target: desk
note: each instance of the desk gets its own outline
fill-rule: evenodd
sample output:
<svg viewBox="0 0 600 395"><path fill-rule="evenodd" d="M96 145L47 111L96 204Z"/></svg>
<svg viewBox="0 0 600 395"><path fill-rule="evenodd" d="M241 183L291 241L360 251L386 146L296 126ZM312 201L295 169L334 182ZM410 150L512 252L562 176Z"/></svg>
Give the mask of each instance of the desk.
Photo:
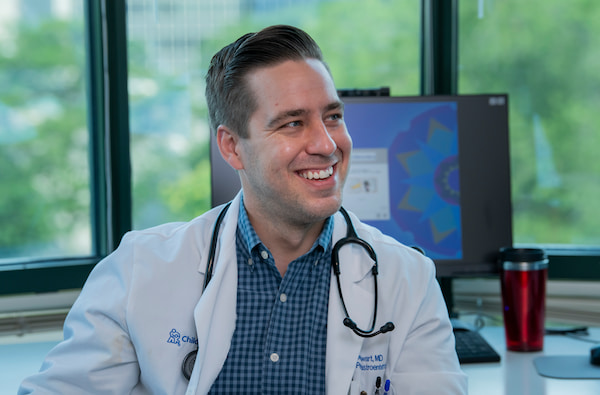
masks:
<svg viewBox="0 0 600 395"><path fill-rule="evenodd" d="M595 344L563 336L553 335L545 337L544 348L543 352L512 352L506 350L503 326L484 327L480 333L501 356L501 362L497 363L463 364L462 368L469 378L469 395L476 395L567 395L574 394L579 395L600 394L600 379L558 379L548 378L538 375L533 360L539 356L548 355L584 355L589 358L589 351ZM600 328L592 328L589 338L596 340L600 339Z"/></svg>

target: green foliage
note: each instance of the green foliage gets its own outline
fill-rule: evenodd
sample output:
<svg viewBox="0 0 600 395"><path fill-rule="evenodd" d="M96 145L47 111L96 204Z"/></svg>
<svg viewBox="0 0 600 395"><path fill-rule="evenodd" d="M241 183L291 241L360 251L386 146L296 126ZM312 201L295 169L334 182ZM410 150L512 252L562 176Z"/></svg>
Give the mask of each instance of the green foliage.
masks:
<svg viewBox="0 0 600 395"><path fill-rule="evenodd" d="M600 208L600 184L594 181L600 176L600 164L596 159L596 148L600 143L600 135L597 131L597 105L600 94L600 27L596 22L600 16L600 3L594 0L555 1L535 0L529 1L508 0L500 2L486 2L483 10L476 8L483 3L460 2L460 74L459 84L461 93L489 92L509 92L511 127L511 151L515 241L548 244L577 244L598 245L597 213Z"/></svg>
<svg viewBox="0 0 600 395"><path fill-rule="evenodd" d="M211 190L205 186L210 185L210 162L208 157L204 157L190 171L185 173L184 176L166 184L161 192L161 195L174 214L180 216L185 216L188 218L201 214L201 209L210 207L211 203L211 195L205 192ZM196 207L196 211L192 210Z"/></svg>
<svg viewBox="0 0 600 395"><path fill-rule="evenodd" d="M322 48L326 60L330 66L338 88L371 88L383 86L390 86L393 95L415 95L419 93L420 73L420 32L419 3L412 1L354 1L337 1L320 3L318 14L322 17L316 18L308 15L302 26L312 35ZM368 7L368 11L358 12ZM336 21L334 26L331 21Z"/></svg>
<svg viewBox="0 0 600 395"><path fill-rule="evenodd" d="M49 21L36 25L20 24L9 30L15 33L13 39L0 41L0 120L0 183L3 192L0 196L0 220L5 225L0 232L0 257L19 256L24 250L29 255L60 252L78 253L89 252L89 247L67 244L79 231L87 232L85 239L90 240L90 210L88 148L84 83L83 31L80 23ZM73 45L78 39L82 45Z"/></svg>
<svg viewBox="0 0 600 395"><path fill-rule="evenodd" d="M420 75L420 3L413 0L371 0L367 2L359 0L317 2L309 7L302 2L293 2L283 10L279 9L259 14L245 14L240 22L222 28L213 38L209 38L203 43L201 59L205 59L200 67L205 70L212 55L222 47L248 32L256 31L273 24L290 24L306 30L320 46L334 78L337 88L355 89L374 88L388 85L394 95L415 95L419 93Z"/></svg>

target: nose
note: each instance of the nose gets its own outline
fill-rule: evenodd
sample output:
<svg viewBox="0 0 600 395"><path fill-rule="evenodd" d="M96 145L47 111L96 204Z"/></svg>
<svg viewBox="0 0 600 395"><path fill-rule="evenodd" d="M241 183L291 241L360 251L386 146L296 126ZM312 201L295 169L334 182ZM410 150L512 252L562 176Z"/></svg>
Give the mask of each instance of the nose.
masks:
<svg viewBox="0 0 600 395"><path fill-rule="evenodd" d="M308 139L306 149L309 154L328 156L333 155L337 149L337 145L331 134L323 122L320 121L313 124L308 135Z"/></svg>

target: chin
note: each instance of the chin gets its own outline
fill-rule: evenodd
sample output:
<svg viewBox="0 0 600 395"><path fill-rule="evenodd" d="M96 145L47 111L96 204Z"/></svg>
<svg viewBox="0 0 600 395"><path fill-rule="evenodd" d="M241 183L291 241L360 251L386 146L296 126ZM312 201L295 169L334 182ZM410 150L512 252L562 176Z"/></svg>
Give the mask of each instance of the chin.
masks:
<svg viewBox="0 0 600 395"><path fill-rule="evenodd" d="M325 201L317 202L312 211L315 216L323 219L327 218L336 213L340 209L341 205L341 200L338 196L334 199L328 199Z"/></svg>

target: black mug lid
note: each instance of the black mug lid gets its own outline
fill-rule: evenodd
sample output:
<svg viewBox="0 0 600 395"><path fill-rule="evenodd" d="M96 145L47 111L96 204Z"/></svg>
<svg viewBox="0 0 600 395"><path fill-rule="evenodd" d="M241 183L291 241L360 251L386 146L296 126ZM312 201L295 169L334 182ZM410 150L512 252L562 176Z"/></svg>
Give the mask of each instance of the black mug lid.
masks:
<svg viewBox="0 0 600 395"><path fill-rule="evenodd" d="M547 259L544 249L532 248L521 248L505 247L500 250L500 262L536 262L543 261Z"/></svg>

